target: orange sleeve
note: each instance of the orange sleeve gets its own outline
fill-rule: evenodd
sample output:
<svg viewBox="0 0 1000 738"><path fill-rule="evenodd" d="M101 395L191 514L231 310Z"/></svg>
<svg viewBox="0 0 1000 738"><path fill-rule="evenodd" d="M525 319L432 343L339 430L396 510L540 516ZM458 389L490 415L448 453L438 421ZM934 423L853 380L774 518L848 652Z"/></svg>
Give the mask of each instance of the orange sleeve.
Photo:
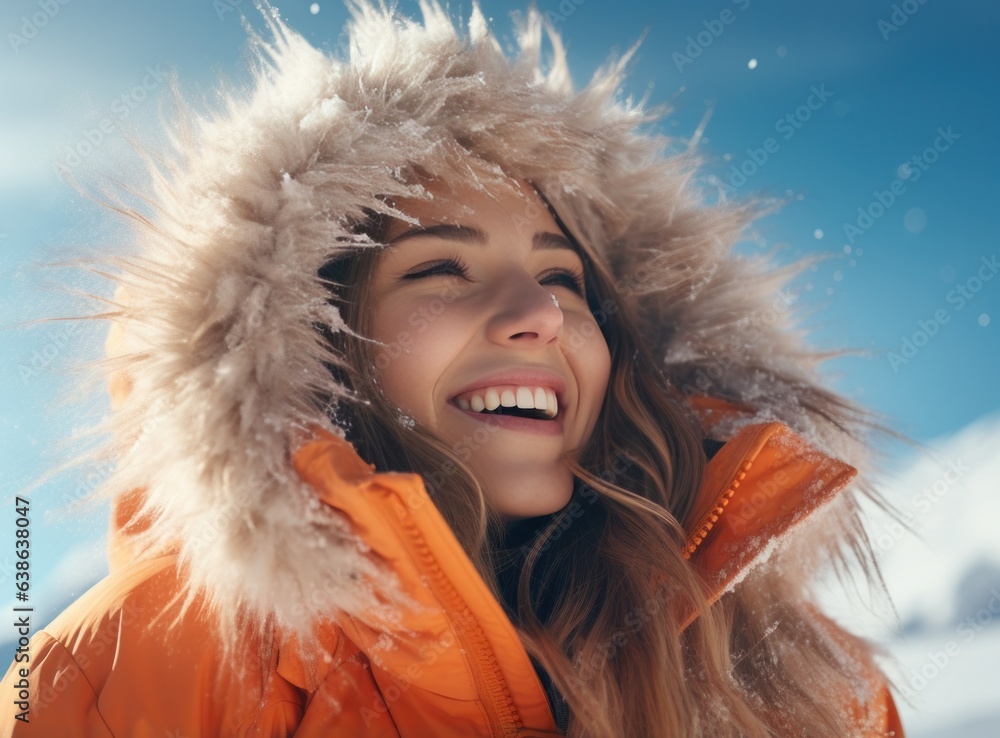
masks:
<svg viewBox="0 0 1000 738"><path fill-rule="evenodd" d="M0 693L7 695L20 695L26 697L23 705L13 700L3 700L0 710L0 735L18 738L56 736L67 738L114 738L97 707L98 698L83 671L66 649L47 633L43 631L36 634L29 643L30 664L13 662L0 683ZM26 680L28 685L25 693L23 684ZM27 678L22 670L27 669Z"/></svg>
<svg viewBox="0 0 1000 738"><path fill-rule="evenodd" d="M113 730L100 712L101 698L88 680L86 673L62 644L43 630L33 637L30 644L31 661L28 678L28 709L22 712L14 699L4 701L0 709L0 735L16 738L127 738L146 733L134 732L143 722L134 722L130 728ZM288 738L293 735L302 715L302 705L293 700L279 697L265 703L257 713L227 735L246 737ZM165 728L161 734L158 729L148 735L183 735L189 738L215 738L215 727L198 733L198 721L184 721L185 712L197 712L197 700L191 703L173 705L179 727L153 719L146 727ZM14 662L0 683L4 695L17 695L24 665ZM139 680L135 684L135 699L139 700L145 686ZM196 680L203 675L194 675L191 680ZM163 695L164 701L170 698L168 693Z"/></svg>
<svg viewBox="0 0 1000 738"><path fill-rule="evenodd" d="M248 639L240 659L225 656L212 633L217 625L198 599L182 613L180 599L184 580L173 557L165 556L124 566L91 588L27 644L28 664L14 662L0 684L8 697L27 689L27 722L17 717L21 707L10 697L0 700L0 736L80 738L131 738L175 735L190 738L244 737L283 738L294 735L303 713L303 694L273 671L277 655L261 654L258 644ZM28 667L27 688L20 684L22 667Z"/></svg>

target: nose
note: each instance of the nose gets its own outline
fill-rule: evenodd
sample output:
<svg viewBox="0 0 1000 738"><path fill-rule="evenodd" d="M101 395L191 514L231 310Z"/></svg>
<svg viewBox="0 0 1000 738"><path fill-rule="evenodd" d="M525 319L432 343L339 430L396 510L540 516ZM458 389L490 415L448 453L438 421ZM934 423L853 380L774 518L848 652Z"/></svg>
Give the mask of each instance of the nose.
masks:
<svg viewBox="0 0 1000 738"><path fill-rule="evenodd" d="M487 335L494 343L505 344L515 340L519 345L535 344L545 345L554 340L563 326L564 318L562 309L558 307L550 289L540 284L525 271L506 280L497 299L497 304L487 326Z"/></svg>

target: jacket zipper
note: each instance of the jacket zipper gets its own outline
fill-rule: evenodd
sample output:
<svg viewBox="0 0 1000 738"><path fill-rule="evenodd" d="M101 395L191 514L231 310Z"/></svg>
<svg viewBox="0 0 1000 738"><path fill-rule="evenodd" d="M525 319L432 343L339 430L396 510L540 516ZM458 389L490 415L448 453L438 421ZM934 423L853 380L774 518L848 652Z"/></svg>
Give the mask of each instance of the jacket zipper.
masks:
<svg viewBox="0 0 1000 738"><path fill-rule="evenodd" d="M715 502L695 527L693 532L687 539L683 552L684 558L689 560L723 514L735 492L739 487L741 482L746 476L746 472L752 467L753 461L746 461L742 466L742 470L734 476L723 492L716 498Z"/></svg>
<svg viewBox="0 0 1000 738"><path fill-rule="evenodd" d="M435 585L434 591L444 604L448 613L452 614L455 631L464 651L469 655L468 660L478 694L488 696L483 701L492 736L515 736L523 724L495 655L481 626L438 563L426 543L424 537L409 515L404 504L396 498L393 505L396 514L413 544L424 568ZM453 617L458 614L456 623Z"/></svg>
<svg viewBox="0 0 1000 738"><path fill-rule="evenodd" d="M761 437L770 438L774 433L769 429L772 424L768 424L758 430L743 448L737 470L733 475L730 481L718 496L708 510L694 527L692 534L688 536L683 551L684 558L689 559L693 555L723 514L760 452L760 449L749 459L750 451ZM732 443L732 438L726 443Z"/></svg>

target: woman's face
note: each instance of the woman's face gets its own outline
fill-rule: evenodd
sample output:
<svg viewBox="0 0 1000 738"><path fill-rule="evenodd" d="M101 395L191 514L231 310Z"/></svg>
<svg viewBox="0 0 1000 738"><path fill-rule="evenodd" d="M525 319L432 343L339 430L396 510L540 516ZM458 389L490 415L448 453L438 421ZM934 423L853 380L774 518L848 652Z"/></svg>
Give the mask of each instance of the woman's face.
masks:
<svg viewBox="0 0 1000 738"><path fill-rule="evenodd" d="M552 513L569 502L574 476L558 459L566 450L581 447L594 428L608 384L611 361L608 346L586 303L581 259L530 185L520 185L520 194L497 190L495 199L472 189L448 190L432 184L434 199L397 201L397 208L419 220L419 228L398 220L391 227L372 281L371 337L388 345L377 349L377 379L384 392L405 414L438 432L473 469L494 507L509 520ZM517 415L476 412L495 408L512 404Z"/></svg>

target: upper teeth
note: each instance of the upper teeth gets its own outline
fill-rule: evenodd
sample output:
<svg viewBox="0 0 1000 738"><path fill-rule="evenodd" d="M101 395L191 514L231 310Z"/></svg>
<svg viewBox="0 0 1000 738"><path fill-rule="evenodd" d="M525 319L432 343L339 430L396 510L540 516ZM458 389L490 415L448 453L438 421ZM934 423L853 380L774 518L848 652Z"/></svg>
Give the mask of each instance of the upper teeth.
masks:
<svg viewBox="0 0 1000 738"><path fill-rule="evenodd" d="M495 410L498 406L509 407L516 407L524 409L535 409L543 411L550 417L555 417L558 412L558 404L556 395L553 390L542 387L516 386L509 385L483 388L459 395L456 400L461 409L481 412L485 410Z"/></svg>

